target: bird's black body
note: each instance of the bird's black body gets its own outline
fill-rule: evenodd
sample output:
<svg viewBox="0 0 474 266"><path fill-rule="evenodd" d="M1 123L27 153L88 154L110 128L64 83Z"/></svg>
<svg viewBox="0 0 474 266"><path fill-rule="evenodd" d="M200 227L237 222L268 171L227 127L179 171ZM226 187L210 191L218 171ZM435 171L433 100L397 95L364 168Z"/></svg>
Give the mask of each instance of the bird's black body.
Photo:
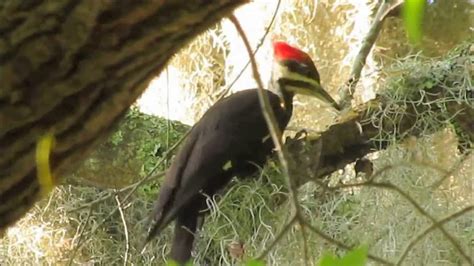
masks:
<svg viewBox="0 0 474 266"><path fill-rule="evenodd" d="M171 257L179 262L183 262L189 259L194 237L191 232L195 232L197 220L200 212L206 209L206 195L215 195L230 181L233 176L247 176L251 174L264 164L274 145L260 106L257 88L238 92L218 102L210 108L192 129L166 175L155 210L153 219L156 223L154 230L150 235L156 234L176 218L175 235L172 248ZM277 95L267 90L264 90L269 99L279 125L280 129L284 130L290 119L292 112L291 95L287 95L285 102Z"/></svg>
<svg viewBox="0 0 474 266"><path fill-rule="evenodd" d="M233 176L248 176L262 166L273 149L274 145L262 112L257 88L236 93L214 104L195 125L188 136L167 173L161 188L159 197L152 216L153 222L147 241L163 230L171 221L176 220L175 234L170 257L182 265L190 259L198 217L203 215L202 211L206 209L206 194L211 197L217 193L230 181ZM306 53L283 42L274 42L274 49L275 64L272 70L272 78L270 84L272 91L264 90L268 98L281 131L285 129L291 117L293 108L292 101L295 93L312 95L338 108L337 104L320 85L319 74L312 60Z"/></svg>

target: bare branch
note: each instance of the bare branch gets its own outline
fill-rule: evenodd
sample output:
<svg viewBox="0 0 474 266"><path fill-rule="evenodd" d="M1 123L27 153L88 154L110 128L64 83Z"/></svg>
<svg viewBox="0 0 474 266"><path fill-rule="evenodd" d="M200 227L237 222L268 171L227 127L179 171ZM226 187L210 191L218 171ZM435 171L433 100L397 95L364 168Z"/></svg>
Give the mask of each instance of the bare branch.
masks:
<svg viewBox="0 0 474 266"><path fill-rule="evenodd" d="M261 254L257 259L260 260L264 260L265 258L268 254L280 241L282 239L295 223L298 219L296 215L295 215L291 218L290 222L287 223L280 232L271 243Z"/></svg>
<svg viewBox="0 0 474 266"><path fill-rule="evenodd" d="M432 189L438 188L443 182L459 170L464 162L470 157L471 152L470 151L463 154L461 160L458 160L458 161L451 170L447 171L439 180L435 182L431 185Z"/></svg>
<svg viewBox="0 0 474 266"><path fill-rule="evenodd" d="M472 260L466 252L462 248L459 242L448 232L446 230L438 221L418 204L415 199L414 199L407 193L395 185L391 183L385 182L380 182L368 181L364 182L355 184L346 184L340 185L336 187L330 188L331 189L339 188L358 187L363 186L374 187L392 190L396 192L404 198L423 216L429 219L437 229L439 229L446 238L455 248L464 259L472 265Z"/></svg>
<svg viewBox="0 0 474 266"><path fill-rule="evenodd" d="M91 209L97 204L106 200L112 197L117 197L121 193L127 191L128 192L123 199L122 204L128 202L129 199L139 187L149 180L159 177L165 174L166 170L153 175L154 172L168 159L171 154L187 136L191 130L188 130L185 134L164 153L161 158L150 171L145 177L138 181L133 184L107 195L99 199L95 200L76 209L77 210L87 207ZM106 217L91 230L91 234L92 234L108 220L113 215L120 210L119 206L112 211ZM82 245L82 241L78 243L78 248Z"/></svg>
<svg viewBox="0 0 474 266"><path fill-rule="evenodd" d="M252 68L253 74L258 86L258 93L260 105L271 136L274 143L287 184L291 200L292 205L295 211L295 215L294 217L303 228L305 223L303 215L301 213L301 208L298 201L297 194L297 182L294 182L295 179L291 176L289 164L291 159L288 155L287 147L283 144L281 131L276 120L273 110L270 106L269 100L266 94L264 94L264 86L257 68L257 64L248 40L245 33L236 17L231 14L230 19L235 26L243 41L249 55ZM305 247L306 247L306 236L303 236L303 241L305 241ZM281 231L284 235L288 229ZM271 244L275 244L279 241L275 241ZM306 252L306 248L305 249L305 256L307 256ZM293 218L290 224L294 222Z"/></svg>
<svg viewBox="0 0 474 266"><path fill-rule="evenodd" d="M360 78L362 70L366 62L366 60L378 36L383 24L384 20L391 11L399 7L404 1L398 1L392 5L391 1L385 0L381 0L379 7L371 26L367 34L363 40L360 48L359 52L355 58L353 63L349 80L342 86L339 90L341 94L342 106L349 105L351 98L354 92L356 86Z"/></svg>
<svg viewBox="0 0 474 266"><path fill-rule="evenodd" d="M69 260L67 264L69 266L73 265L74 258L77 253L77 252L82 245L85 229L87 226L92 213L93 206L90 206L86 219L81 225L83 225L79 234L78 242L77 243L69 257Z"/></svg>
<svg viewBox="0 0 474 266"><path fill-rule="evenodd" d="M337 240L326 234L309 223L305 221L305 226L307 226L311 231L327 241L333 244L342 249L347 250L351 250L355 247L349 246ZM393 263L388 261L384 259L371 254L368 254L368 258L376 262L386 265L394 265Z"/></svg>
<svg viewBox="0 0 474 266"><path fill-rule="evenodd" d="M446 223L457 218L474 209L474 205L471 205L440 220L436 223L434 223L430 226L424 230L418 235L411 240L402 253L397 262L396 265L401 265L401 264L408 254L416 244L417 243L427 235L434 230Z"/></svg>
<svg viewBox="0 0 474 266"><path fill-rule="evenodd" d="M255 49L252 53L252 54L254 58L256 54L263 44L271 29L275 21L281 4L281 0L278 0L275 10L269 24L268 25L265 32L261 38ZM218 98L218 100L225 97L229 91L230 91L233 86L239 79L247 68L251 63L251 59L249 59L245 65L230 84L221 94Z"/></svg>
<svg viewBox="0 0 474 266"><path fill-rule="evenodd" d="M308 244L306 231L305 226L305 224L301 223L301 219L299 224L301 228L301 233L303 241L303 247L304 257L305 265L307 266L309 261Z"/></svg>
<svg viewBox="0 0 474 266"><path fill-rule="evenodd" d="M264 94L264 87L258 69L257 64L254 57L248 40L245 33L236 17L231 14L230 19L234 24L244 43L250 58L253 74L258 86L258 95L263 114L276 149L279 159L288 187L291 197L293 206L295 210L297 218L301 217L297 197L297 192L294 184L291 180L289 165L289 159L287 150L282 141L282 133L279 127L272 109L270 106L269 100L266 94Z"/></svg>
<svg viewBox="0 0 474 266"><path fill-rule="evenodd" d="M125 249L124 260L123 265L126 266L128 261L128 256L130 245L129 241L128 228L123 210L122 204L121 203L118 197L118 195L116 195L115 198L120 215L124 229L125 239Z"/></svg>

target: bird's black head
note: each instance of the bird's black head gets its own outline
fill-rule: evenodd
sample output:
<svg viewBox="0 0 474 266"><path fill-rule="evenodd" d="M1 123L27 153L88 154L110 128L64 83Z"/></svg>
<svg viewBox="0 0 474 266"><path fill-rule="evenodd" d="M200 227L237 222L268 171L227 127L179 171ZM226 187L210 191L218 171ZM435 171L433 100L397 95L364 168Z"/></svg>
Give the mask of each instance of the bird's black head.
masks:
<svg viewBox="0 0 474 266"><path fill-rule="evenodd" d="M280 93L290 95L299 94L308 95L316 97L322 101L330 104L339 109L336 102L331 97L322 87L320 84L320 77L314 63L308 54L284 42L273 42L274 56L274 61L272 72L272 86L277 88L282 91Z"/></svg>

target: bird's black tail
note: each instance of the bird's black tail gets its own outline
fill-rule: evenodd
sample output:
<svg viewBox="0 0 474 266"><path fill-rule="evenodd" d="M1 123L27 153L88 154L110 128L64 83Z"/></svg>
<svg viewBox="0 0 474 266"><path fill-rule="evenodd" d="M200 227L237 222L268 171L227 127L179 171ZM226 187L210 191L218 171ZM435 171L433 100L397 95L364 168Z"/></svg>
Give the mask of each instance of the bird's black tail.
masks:
<svg viewBox="0 0 474 266"><path fill-rule="evenodd" d="M185 215L179 215L176 220L174 235L171 251L170 257L180 265L183 265L189 261L191 257L191 252L193 245L196 230L197 226L198 213L197 212L190 216L190 212Z"/></svg>

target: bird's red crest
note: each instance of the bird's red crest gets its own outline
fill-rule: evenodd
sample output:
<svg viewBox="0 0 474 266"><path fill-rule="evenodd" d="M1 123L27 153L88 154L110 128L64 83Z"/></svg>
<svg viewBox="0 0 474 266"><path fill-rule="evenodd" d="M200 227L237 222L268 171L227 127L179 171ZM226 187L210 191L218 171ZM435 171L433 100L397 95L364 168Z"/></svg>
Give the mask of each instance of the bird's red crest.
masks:
<svg viewBox="0 0 474 266"><path fill-rule="evenodd" d="M293 60L301 62L311 61L311 59L308 54L284 42L278 41L274 42L273 43L274 55L275 59L280 60L278 61L285 60Z"/></svg>

